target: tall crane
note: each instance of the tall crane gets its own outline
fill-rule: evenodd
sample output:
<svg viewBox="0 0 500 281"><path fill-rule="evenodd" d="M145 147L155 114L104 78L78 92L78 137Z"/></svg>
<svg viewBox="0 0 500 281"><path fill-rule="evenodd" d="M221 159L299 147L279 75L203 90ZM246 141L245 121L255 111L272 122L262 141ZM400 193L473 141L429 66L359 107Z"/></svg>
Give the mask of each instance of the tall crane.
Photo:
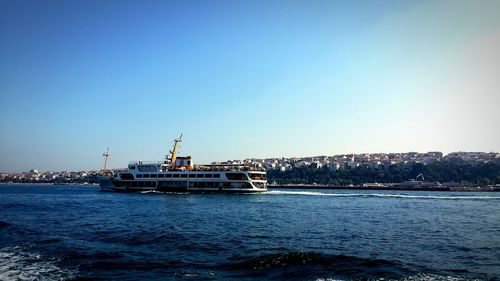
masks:
<svg viewBox="0 0 500 281"><path fill-rule="evenodd" d="M105 153L103 153L104 161L103 175L104 174L108 173L107 172L107 163L109 155L109 149L108 147Z"/></svg>
<svg viewBox="0 0 500 281"><path fill-rule="evenodd" d="M175 165L175 161L178 147L178 144L182 142L182 133L179 138L174 139L174 146L172 151L169 151L171 156L170 159L172 165Z"/></svg>

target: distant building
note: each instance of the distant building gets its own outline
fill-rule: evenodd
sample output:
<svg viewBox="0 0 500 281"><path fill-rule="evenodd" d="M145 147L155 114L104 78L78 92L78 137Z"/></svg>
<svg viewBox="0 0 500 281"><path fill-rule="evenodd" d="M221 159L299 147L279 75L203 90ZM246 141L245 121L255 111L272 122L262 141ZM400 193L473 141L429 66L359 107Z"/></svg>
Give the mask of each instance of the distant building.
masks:
<svg viewBox="0 0 500 281"><path fill-rule="evenodd" d="M318 161L314 161L316 162L311 163L311 167L316 168L314 169L318 169L322 167L324 165L320 162Z"/></svg>
<svg viewBox="0 0 500 281"><path fill-rule="evenodd" d="M341 166L340 163L336 162L332 163L330 163L326 166L330 169L328 170L334 171L338 170Z"/></svg>

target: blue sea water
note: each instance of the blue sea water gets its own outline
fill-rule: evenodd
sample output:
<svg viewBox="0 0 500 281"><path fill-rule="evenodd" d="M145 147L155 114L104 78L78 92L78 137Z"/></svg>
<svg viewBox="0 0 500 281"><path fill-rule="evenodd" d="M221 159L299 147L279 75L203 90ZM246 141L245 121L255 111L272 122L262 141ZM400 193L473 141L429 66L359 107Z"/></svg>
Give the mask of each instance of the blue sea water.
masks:
<svg viewBox="0 0 500 281"><path fill-rule="evenodd" d="M483 280L500 278L500 193L427 192L327 190L274 190L261 194L218 194L106 193L93 186L16 185L0 185L0 280L280 280L437 280Z"/></svg>

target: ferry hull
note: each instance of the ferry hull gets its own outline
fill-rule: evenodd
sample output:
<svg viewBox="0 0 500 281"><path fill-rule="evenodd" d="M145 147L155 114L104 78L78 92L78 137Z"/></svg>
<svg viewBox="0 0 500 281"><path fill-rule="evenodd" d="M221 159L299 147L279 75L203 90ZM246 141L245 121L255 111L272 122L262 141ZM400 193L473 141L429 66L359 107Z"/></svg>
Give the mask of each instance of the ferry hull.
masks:
<svg viewBox="0 0 500 281"><path fill-rule="evenodd" d="M113 192L138 192L149 191L172 192L189 192L212 193L256 193L263 192L267 191L267 188L206 188L192 188L185 186L173 186L165 187L154 185L156 186L144 187L132 187L128 186L122 182L119 182L108 179L100 180L100 186L102 191Z"/></svg>

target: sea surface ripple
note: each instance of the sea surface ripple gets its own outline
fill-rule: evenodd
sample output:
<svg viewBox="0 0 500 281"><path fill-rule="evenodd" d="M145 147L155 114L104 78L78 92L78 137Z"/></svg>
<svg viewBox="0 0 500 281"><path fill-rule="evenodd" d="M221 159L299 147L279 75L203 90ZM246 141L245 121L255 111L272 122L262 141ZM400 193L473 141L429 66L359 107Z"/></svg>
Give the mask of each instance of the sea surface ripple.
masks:
<svg viewBox="0 0 500 281"><path fill-rule="evenodd" d="M293 190L273 190L260 194L205 194L145 192L129 194L100 192L96 186L62 185L0 185L0 280L258 280L500 280L500 195L496 193L399 191Z"/></svg>

